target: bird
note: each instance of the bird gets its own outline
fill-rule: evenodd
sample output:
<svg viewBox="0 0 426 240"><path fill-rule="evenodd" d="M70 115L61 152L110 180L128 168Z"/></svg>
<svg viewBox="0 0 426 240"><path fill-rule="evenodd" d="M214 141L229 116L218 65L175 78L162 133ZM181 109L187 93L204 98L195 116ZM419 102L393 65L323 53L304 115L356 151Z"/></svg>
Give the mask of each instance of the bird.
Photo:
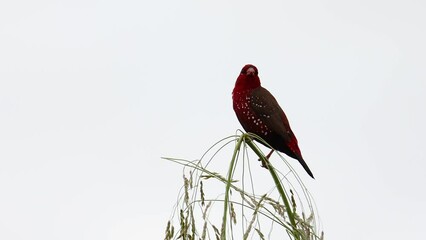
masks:
<svg viewBox="0 0 426 240"><path fill-rule="evenodd" d="M284 112L273 95L266 89L262 87L258 73L258 68L251 64L247 64L242 69L236 81L232 94L233 104L233 108L240 123L246 132L252 133L262 138L268 144L272 147L271 151L266 157L267 160L275 150L282 152L298 161L309 175L314 178L313 174L304 160L299 147L297 139L291 128L288 120ZM270 147L260 141L257 141L266 146Z"/></svg>

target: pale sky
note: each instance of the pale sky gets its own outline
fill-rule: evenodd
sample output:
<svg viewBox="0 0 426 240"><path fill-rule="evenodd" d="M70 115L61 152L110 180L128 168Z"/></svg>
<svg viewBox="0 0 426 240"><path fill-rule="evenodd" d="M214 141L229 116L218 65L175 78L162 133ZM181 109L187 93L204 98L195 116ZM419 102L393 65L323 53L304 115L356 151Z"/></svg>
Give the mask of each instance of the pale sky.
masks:
<svg viewBox="0 0 426 240"><path fill-rule="evenodd" d="M231 92L241 68L247 63L257 65L263 86L273 93L287 114L305 159L317 179L311 180L295 160L288 159L314 195L327 239L424 239L426 164L426 1L365 0L351 1L229 1L184 0L144 1L17 1L0 2L0 239L87 240L163 239L165 227L182 183L180 166L161 159L162 156L197 159L214 143L241 128L232 108ZM271 184L266 174L260 181Z"/></svg>

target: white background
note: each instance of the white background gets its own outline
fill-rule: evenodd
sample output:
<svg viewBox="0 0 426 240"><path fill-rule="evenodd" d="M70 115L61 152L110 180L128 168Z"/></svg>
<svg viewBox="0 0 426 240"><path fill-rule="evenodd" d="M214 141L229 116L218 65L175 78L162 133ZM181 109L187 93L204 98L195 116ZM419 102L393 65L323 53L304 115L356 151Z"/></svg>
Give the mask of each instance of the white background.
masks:
<svg viewBox="0 0 426 240"><path fill-rule="evenodd" d="M426 1L330 1L232 1L227 0L99 1L1 1L0 6L0 239L88 239L161 239L182 181L180 167L159 158L165 156L197 159L213 143L241 128L232 109L231 92L239 71L245 63L253 63L258 67L263 86L273 93L286 112L306 160L316 177L313 181L294 160L290 160L308 185L316 200L327 239L422 239L424 235L426 164L426 70ZM270 184L270 178L256 180Z"/></svg>

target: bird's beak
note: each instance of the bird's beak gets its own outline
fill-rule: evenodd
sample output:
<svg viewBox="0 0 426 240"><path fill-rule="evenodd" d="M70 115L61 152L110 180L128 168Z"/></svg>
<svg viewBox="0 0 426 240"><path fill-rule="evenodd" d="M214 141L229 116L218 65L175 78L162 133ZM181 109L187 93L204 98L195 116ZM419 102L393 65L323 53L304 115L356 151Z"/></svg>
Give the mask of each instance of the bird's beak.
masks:
<svg viewBox="0 0 426 240"><path fill-rule="evenodd" d="M248 74L246 75L255 75L255 69L251 67L249 68L248 68L246 73Z"/></svg>

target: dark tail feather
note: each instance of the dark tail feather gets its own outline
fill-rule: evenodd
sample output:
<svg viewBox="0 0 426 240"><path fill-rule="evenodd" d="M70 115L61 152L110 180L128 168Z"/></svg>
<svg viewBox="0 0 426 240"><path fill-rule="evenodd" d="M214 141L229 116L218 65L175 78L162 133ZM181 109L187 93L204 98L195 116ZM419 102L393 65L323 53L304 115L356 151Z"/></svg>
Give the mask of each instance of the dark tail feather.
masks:
<svg viewBox="0 0 426 240"><path fill-rule="evenodd" d="M300 158L296 159L298 160L308 174L314 179L315 179L312 172L311 171L306 163L303 159L304 158Z"/></svg>

